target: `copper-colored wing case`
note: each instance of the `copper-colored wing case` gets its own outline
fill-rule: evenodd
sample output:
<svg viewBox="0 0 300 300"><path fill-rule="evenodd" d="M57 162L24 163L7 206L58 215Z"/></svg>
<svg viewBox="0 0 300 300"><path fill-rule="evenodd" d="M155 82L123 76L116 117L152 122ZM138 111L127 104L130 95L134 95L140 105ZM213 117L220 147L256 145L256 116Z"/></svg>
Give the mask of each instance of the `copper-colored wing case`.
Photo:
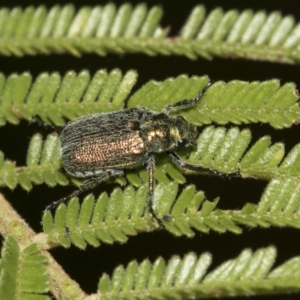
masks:
<svg viewBox="0 0 300 300"><path fill-rule="evenodd" d="M136 167L144 162L145 158L145 145L139 127L141 118L148 114L152 114L150 110L144 109L139 109L133 108L117 112L97 114L91 115L77 120L66 125L61 134L61 141L63 165L68 173L78 176L81 172L83 177L87 176L84 173L107 169L120 169Z"/></svg>

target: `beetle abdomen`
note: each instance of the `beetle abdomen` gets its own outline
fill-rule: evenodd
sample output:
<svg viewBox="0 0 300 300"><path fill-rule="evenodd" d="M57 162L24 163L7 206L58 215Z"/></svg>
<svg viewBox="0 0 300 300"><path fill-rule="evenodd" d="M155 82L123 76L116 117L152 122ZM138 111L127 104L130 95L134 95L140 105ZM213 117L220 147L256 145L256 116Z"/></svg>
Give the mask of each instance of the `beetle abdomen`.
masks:
<svg viewBox="0 0 300 300"><path fill-rule="evenodd" d="M79 177L84 177L92 172L105 169L120 169L136 167L142 164L145 159L145 146L139 130L134 123L139 121L139 115L134 111L128 110L121 115L114 113L114 118L111 118L112 113L92 115L86 118L79 119L67 125L61 133L62 161L64 167L69 174ZM130 114L130 123L128 123L128 116L126 114Z"/></svg>
<svg viewBox="0 0 300 300"><path fill-rule="evenodd" d="M62 146L62 155L64 158L64 165L68 170L68 165L75 167L78 171L80 169L87 170L94 170L110 168L122 168L130 167L137 164L140 161L139 156L143 157L144 153L144 144L142 140L139 136L139 132L135 131L118 136L114 138L89 137L85 137L75 145L70 142ZM133 161L133 157L137 158Z"/></svg>

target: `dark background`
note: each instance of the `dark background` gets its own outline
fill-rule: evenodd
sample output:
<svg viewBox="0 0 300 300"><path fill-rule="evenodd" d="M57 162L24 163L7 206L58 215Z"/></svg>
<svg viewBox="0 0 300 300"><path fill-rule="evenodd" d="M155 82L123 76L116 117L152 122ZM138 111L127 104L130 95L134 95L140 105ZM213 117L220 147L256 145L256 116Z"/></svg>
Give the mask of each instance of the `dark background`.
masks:
<svg viewBox="0 0 300 300"><path fill-rule="evenodd" d="M207 251L213 253L213 264L211 269L228 259L236 257L242 250L248 247L254 250L272 245L276 246L278 250L277 266L293 256L298 256L300 252L299 239L299 231L295 229L279 228L264 229L260 228L252 229L244 228L243 234L235 235L231 233L219 234L213 231L208 235L197 232L193 239L175 237L164 231L140 234L130 238L126 244L102 245L96 249L89 245L85 251L72 247L68 249L58 248L50 251L71 277L78 282L87 293L95 293L99 277L105 272L111 275L114 268L120 264L126 264L135 258L139 262L148 257L152 262L160 255L167 260L173 255L182 255L192 251L200 254ZM211 79L227 81L235 79L249 81L279 78L282 83L293 81L299 86L300 66L276 63L215 58L211 61L200 59L193 61L181 56L164 56L150 57L138 54L130 54L122 56L112 55L101 57L91 54L77 58L67 54L55 55L48 56L40 55L34 57L26 56L22 58L10 57L0 57L0 71L7 76L13 72L20 73L28 71L34 76L46 71L50 72L58 71L62 74L69 70L79 72L83 69L87 69L93 74L96 70L104 68L108 70L119 68L124 72L134 68L139 74L138 83L135 90L151 79L162 80L182 74L195 75L208 75ZM189 177L189 181L197 183L198 189L205 191L207 198L213 200L217 195L221 197L219 207L226 209L240 209L247 202L257 203L267 183L266 182L247 179L228 179L208 177ZM46 205L68 194L74 188L70 187L59 187L51 188L41 184L28 193L19 187L13 191L2 189L6 197L36 232L41 232L41 214ZM20 126L8 124L0 128L0 149L4 152L7 159L16 160L18 167L25 164L27 147L31 136L37 132L47 132L39 126L22 121ZM271 12L278 9L283 15L293 14L297 23L300 19L300 3L296 1L210 1L201 1L209 11L221 5L225 11L234 8L240 10L249 8ZM161 25L166 26L172 24L170 35L176 35L194 6L201 2L193 1L156 1L148 1L152 5L160 4L164 9L164 15ZM253 141L264 135L272 135L272 142L285 142L287 153L299 140L299 127L277 131L266 125L249 125L253 131ZM70 2L38 1L14 1L1 1L1 6L12 7L45 4L48 8L56 4L65 4ZM102 5L108 2L91 0L71 2L78 8L84 5L94 6L98 4ZM299 295L292 294L279 296L263 297L265 299L299 299ZM104 190L111 191L114 186L105 185ZM95 191L96 196L101 192L101 188ZM131 0L132 5L140 2ZM118 4L125 1L113 1ZM262 297L252 297L252 299L259 299Z"/></svg>

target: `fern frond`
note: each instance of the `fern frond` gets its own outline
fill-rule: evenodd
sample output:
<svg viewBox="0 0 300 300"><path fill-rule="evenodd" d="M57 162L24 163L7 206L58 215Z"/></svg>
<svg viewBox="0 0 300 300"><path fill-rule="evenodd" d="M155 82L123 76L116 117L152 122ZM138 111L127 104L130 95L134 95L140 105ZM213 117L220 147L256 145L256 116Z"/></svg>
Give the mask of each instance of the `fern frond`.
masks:
<svg viewBox="0 0 300 300"><path fill-rule="evenodd" d="M40 254L38 248L38 244L32 244L24 249L20 249L18 244L12 236L8 236L5 241L2 249L2 253L0 263L0 299L32 299L43 300L50 299L46 294L49 290L49 280L46 265L47 261L46 257Z"/></svg>
<svg viewBox="0 0 300 300"><path fill-rule="evenodd" d="M268 185L258 205L248 203L240 210L223 210L217 209L218 200L210 201L206 200L203 191L197 192L194 186L187 186L178 194L178 185L172 182L165 184L160 184L155 188L154 201L154 208L165 229L174 235L179 236L184 235L192 238L196 231L207 233L212 230L222 233L229 231L239 235L242 231L241 224L252 228L256 227L285 226L300 228L299 214L300 200L300 184L295 180L274 179ZM139 232L147 232L158 228L148 211L147 202L148 186L145 184L136 191L129 185L123 192L117 187L110 196L103 192L95 203L94 196L90 195L85 198L80 207L78 199L72 199L67 205L61 205L56 211L54 218L50 212L46 212L43 217L43 229L52 243L59 244L68 248L72 243L78 247L84 249L88 243L97 248L101 243L127 242L128 236L135 235Z"/></svg>
<svg viewBox="0 0 300 300"><path fill-rule="evenodd" d="M237 127L226 130L223 128L206 127L198 138L197 145L191 152L188 159L189 162L226 173L231 173L239 170L243 177L252 177L270 180L272 178L290 178L297 179L300 171L300 144L295 145L289 153L285 154L284 144L280 143L276 143L272 145L270 136L265 136L259 139L251 148L246 151L250 143L251 138L251 134L248 129L240 131Z"/></svg>
<svg viewBox="0 0 300 300"><path fill-rule="evenodd" d="M249 203L245 205L241 211L241 214L237 213L232 215L232 221L252 227L257 226L267 227L271 226L288 226L296 228L300 228L299 212L300 202L300 188L298 179L272 179L268 185L261 198L260 202L256 205Z"/></svg>
<svg viewBox="0 0 300 300"><path fill-rule="evenodd" d="M100 112L118 110L124 108L124 103L136 81L137 75L135 71L131 70L123 75L119 69L114 69L109 73L105 70L100 70L96 72L92 78L88 71L82 71L77 74L73 71L69 71L62 77L57 73L42 73L32 83L32 76L28 73L24 73L20 75L12 74L6 79L3 74L0 74L0 125L4 125L7 121L14 124L18 124L21 118L29 120L38 115L47 123L51 122L57 125L63 125L65 122L64 117L73 120L83 115Z"/></svg>
<svg viewBox="0 0 300 300"><path fill-rule="evenodd" d="M195 164L218 170L224 173L232 173L239 170L244 177L254 177L266 179L269 179L277 175L278 171L278 166L284 155L284 145L281 143L271 145L271 139L267 136L261 138L247 151L251 138L251 134L248 129L240 131L238 128L232 128L227 131L223 128L206 127L200 135L197 142L197 147L194 148L189 156L188 161ZM286 169L285 175L289 175L288 169Z"/></svg>
<svg viewBox="0 0 300 300"><path fill-rule="evenodd" d="M31 75L27 73L19 75L13 74L6 79L4 75L0 75L0 92L1 96L0 109L0 125L8 121L16 125L22 117L30 121L36 114L46 122L50 121L57 125L63 125L66 118L71 120L91 113L112 111L122 109L137 79L136 71L128 71L124 76L117 68L108 73L104 70L99 70L91 79L88 71L83 71L78 74L72 71L67 72L62 79L58 73L41 73L33 83ZM298 98L294 84L285 84L281 88L278 79L268 81L247 83L242 81L232 81L228 83L218 82L211 86L196 107L184 110L179 110L173 113L183 115L188 121L197 125L208 124L212 122L223 124L230 122L237 124L255 122L267 123L276 128L288 127L299 121L300 109L297 103ZM181 75L176 78L170 78L162 82L150 81L129 98L127 107L147 107L155 111L160 111L169 104L185 99L191 99L196 97L206 84L208 80L207 76L200 77L194 76L189 78L185 75Z"/></svg>
<svg viewBox="0 0 300 300"><path fill-rule="evenodd" d="M285 153L284 146L281 142L271 145L271 137L265 136L258 140L251 148L246 151L249 145L251 138L251 134L249 130L243 130L241 131L237 128L233 128L227 131L223 128L206 127L200 135L196 146L185 160L194 164L219 171L225 174L239 171L243 177L251 177L269 180L273 178L297 178L300 171L300 144L297 144L283 160ZM8 160L4 160L4 155L0 151L0 186L7 186L12 189L18 184L28 191L32 188L32 183L36 184L40 184L44 182L50 186L54 186L57 184L64 185L68 184L68 180L66 176L60 172L61 163L60 152L60 141L58 136L54 133L49 135L44 142L39 134L34 135L30 143L27 156L27 166L21 167L15 166L15 163ZM163 156L157 162L155 173L156 180L160 183L165 184L169 183L171 179L176 182L182 184L186 182L184 175L181 173L192 173L184 169L180 169L173 164L167 156ZM142 184L147 182L147 172L144 167L137 170L132 170L126 171L126 179L134 186L138 187ZM126 184L125 178L116 178L115 180L122 185ZM80 181L73 179L75 184L80 185ZM183 151L179 151L184 158L185 148Z"/></svg>
<svg viewBox="0 0 300 300"><path fill-rule="evenodd" d="M48 11L43 5L36 8L28 7L24 9L16 8L12 10L4 9L0 10L1 21L0 28L0 36L2 40L0 47L0 53L4 55L12 55L21 56L26 54L33 55L40 53L62 53L67 52L77 56L87 52L92 52L104 55L109 52L121 53L132 52L140 52L152 55L157 53L149 47L141 46L141 41L146 41L148 38L158 40L164 39L168 31L161 28L158 24L162 16L162 11L160 7L156 6L148 10L145 4L139 4L133 8L129 3L125 3L118 8L112 3L102 6L89 7L87 6L83 7L76 12L73 5L54 6ZM137 39L139 43L132 43Z"/></svg>
<svg viewBox="0 0 300 300"><path fill-rule="evenodd" d="M149 214L144 216L148 189L147 185L143 185L136 191L130 186L126 188L122 193L117 187L109 197L106 193L102 193L95 204L94 196L90 195L85 198L81 206L79 206L78 199L74 198L67 205L60 205L56 211L54 219L51 213L48 210L43 217L43 225L44 231L48 236L49 240L54 243L58 243L65 247L69 247L72 243L78 247L84 249L88 243L95 247L99 246L100 242L112 244L116 241L122 242L126 242L129 236L136 235L138 231L147 231L156 227L153 222Z"/></svg>
<svg viewBox="0 0 300 300"><path fill-rule="evenodd" d="M173 182L166 185L162 184L158 185L155 191L156 199L156 204L155 209L160 217L168 216L168 221L163 221L164 228L173 234L178 236L185 235L189 237L194 236L194 230L200 231L206 233L212 230L222 233L229 231L238 234L242 232L240 225L245 225L252 228L256 227L285 226L296 228L300 228L299 214L300 200L300 186L297 179L273 179L267 186L258 204L247 203L241 210L221 210L217 208L218 200L210 201L206 200L203 191L197 192L194 186L188 186L178 195L178 188Z"/></svg>
<svg viewBox="0 0 300 300"><path fill-rule="evenodd" d="M47 136L44 142L41 135L37 134L32 137L28 150L27 159L27 167L16 167L14 162L8 160L4 160L3 152L0 152L1 159L0 160L0 186L3 185L7 186L12 189L14 189L18 183L26 190L32 189L32 183L36 184L40 184L44 182L50 186L54 186L58 184L64 185L68 184L68 180L64 174L58 170L61 166L60 153L60 140L56 133L54 133Z"/></svg>
<svg viewBox="0 0 300 300"><path fill-rule="evenodd" d="M163 258L159 258L152 264L149 260L145 260L139 264L135 261L130 262L126 268L120 266L115 269L111 278L106 273L102 276L99 282L98 289L99 296L104 299L161 299L165 298L176 299L205 299L230 296L244 296L272 294L295 291L299 292L300 288L299 282L300 278L300 258L296 257L291 259L280 266L272 270L276 257L276 250L273 246L264 249L260 249L253 253L250 249L246 249L237 257L223 263L212 271L208 272L212 259L210 253L205 253L198 257L193 253L188 253L182 259L177 256L172 257L167 263Z"/></svg>
<svg viewBox="0 0 300 300"><path fill-rule="evenodd" d="M183 50L186 51L185 55L193 59L199 56L210 59L214 56L229 57L238 57L250 59L263 60L292 63L299 62L300 54L298 49L300 41L299 35L300 29L299 23L295 24L294 16L289 15L283 17L279 11L275 11L268 14L264 11L260 11L254 12L249 9L240 12L236 10L231 10L224 12L222 8L217 8L211 11L206 18L204 18L205 10L203 6L196 6L191 13L181 31L180 37L173 49L178 49L180 44L182 47L187 39L191 44ZM181 50L178 54L183 54Z"/></svg>
<svg viewBox="0 0 300 300"><path fill-rule="evenodd" d="M44 6L34 7L7 9L3 7L0 11L0 36L1 40L0 51L1 55L9 55L22 56L26 54L33 55L41 53L69 53L78 56L84 53L96 53L103 56L109 53L144 53L148 55L183 55L193 59L200 57L210 59L214 56L229 57L235 57L293 63L298 62L300 58L299 47L300 40L299 35L300 27L291 16L282 16L277 10L268 14L264 11L253 12L249 9L243 11L231 10L224 12L222 8L216 8L207 15L204 6L198 5L192 11L178 36L168 36L168 30L159 25L163 12L159 6L154 6L149 10L145 4L139 4L134 7L127 2L118 8L110 2L108 5L91 7L85 6L76 11L73 5L58 6L57 5L48 10Z"/></svg>
<svg viewBox="0 0 300 300"><path fill-rule="evenodd" d="M170 221L164 223L165 228L173 234L178 236L185 235L191 237L195 235L192 229L206 233L212 230L222 233L229 231L238 234L242 232L240 225L245 225L252 228L256 227L285 226L296 228L300 228L299 214L300 198L300 189L298 180L273 179L268 185L257 205L248 203L240 210L221 210L217 208L218 201L206 201L203 192L196 192L194 186L189 186L184 189L179 196L171 195L170 201L165 196L164 200L160 200L157 209L160 215L168 215ZM173 187L159 185L158 189L161 195L167 195ZM167 207L167 209L162 208Z"/></svg>
<svg viewBox="0 0 300 300"><path fill-rule="evenodd" d="M294 84L290 83L280 86L279 80L274 79L269 81L259 82L247 82L235 80L227 83L221 82L216 82L209 88L196 106L190 109L176 111L173 115L183 115L189 122L199 125L208 124L212 122L220 124L225 124L231 122L235 124L260 122L267 123L276 128L280 128L289 127L299 120L300 113L300 109L297 102L299 98ZM169 78L162 82L150 81L129 98L128 103L128 107L144 106L159 112L168 104L177 102L183 99L193 99L205 85L208 80L205 76L201 78L194 76L190 78L184 75L174 78Z"/></svg>

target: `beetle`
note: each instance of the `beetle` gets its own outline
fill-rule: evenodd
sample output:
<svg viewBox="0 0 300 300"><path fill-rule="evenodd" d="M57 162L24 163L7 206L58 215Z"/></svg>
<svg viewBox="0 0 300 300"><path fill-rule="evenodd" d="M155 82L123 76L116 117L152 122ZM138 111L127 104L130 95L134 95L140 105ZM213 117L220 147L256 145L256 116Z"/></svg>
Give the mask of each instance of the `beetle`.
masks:
<svg viewBox="0 0 300 300"><path fill-rule="evenodd" d="M68 123L63 129L60 136L62 165L67 174L79 178L87 179L79 188L67 196L49 205L46 210L50 209L95 186L100 184L105 179L115 176L124 176L124 169L132 169L147 165L149 190L148 195L148 203L150 212L155 219L159 221L153 209L153 196L155 183L154 172L156 155L160 153L167 153L176 166L219 176L225 176L221 172L205 167L184 162L175 152L176 148L183 147L196 146L196 141L199 133L197 126L189 123L181 116L173 117L169 116L170 110L191 107L198 103L207 89L212 85L209 81L205 88L193 100L185 100L166 106L161 113L144 108L129 108L115 112L92 114Z"/></svg>

